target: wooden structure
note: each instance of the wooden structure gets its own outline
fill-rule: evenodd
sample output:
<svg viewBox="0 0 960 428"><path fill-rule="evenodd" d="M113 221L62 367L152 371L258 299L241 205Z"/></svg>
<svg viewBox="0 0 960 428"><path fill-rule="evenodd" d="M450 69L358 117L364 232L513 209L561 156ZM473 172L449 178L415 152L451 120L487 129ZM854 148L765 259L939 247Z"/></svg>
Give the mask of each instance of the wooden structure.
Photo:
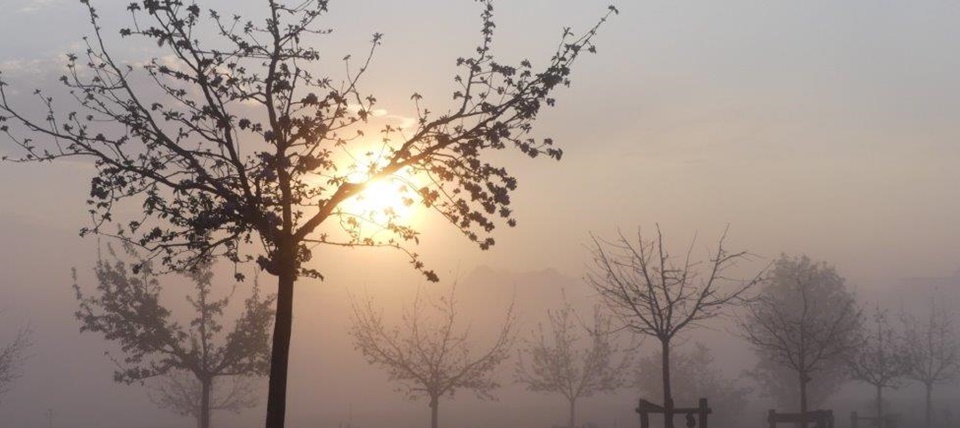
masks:
<svg viewBox="0 0 960 428"><path fill-rule="evenodd" d="M770 428L776 428L779 423L800 423L806 421L808 424L808 428L834 428L834 416L832 410L821 410L809 411L805 414L799 413L778 413L774 410L770 408L767 420Z"/></svg>
<svg viewBox="0 0 960 428"><path fill-rule="evenodd" d="M713 412L708 406L707 398L699 398L698 407L690 408L673 408L673 415L684 415L686 420L686 427L691 428L708 428L708 415ZM649 428L649 414L665 414L666 412L664 407L640 398L638 406L635 411L640 415L640 422L641 428Z"/></svg>
<svg viewBox="0 0 960 428"><path fill-rule="evenodd" d="M866 422L865 427L888 428L898 428L899 415L895 414L887 414L880 418L873 416L861 416L855 411L851 413L851 428L859 428L861 421Z"/></svg>

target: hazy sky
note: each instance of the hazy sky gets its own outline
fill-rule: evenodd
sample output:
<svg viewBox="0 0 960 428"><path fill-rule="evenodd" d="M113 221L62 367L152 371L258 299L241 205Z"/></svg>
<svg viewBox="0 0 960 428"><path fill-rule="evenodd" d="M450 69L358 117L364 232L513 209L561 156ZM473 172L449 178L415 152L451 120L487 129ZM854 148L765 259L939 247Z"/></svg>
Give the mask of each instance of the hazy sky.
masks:
<svg viewBox="0 0 960 428"><path fill-rule="evenodd" d="M730 246L770 259L784 252L830 261L861 291L903 285L901 278L950 276L960 268L960 59L955 53L960 34L960 3L944 1L728 1L718 2L618 2L621 13L604 26L596 40L599 54L584 57L575 65L572 87L558 92L558 106L542 114L536 134L555 138L566 154L561 162L522 159L518 153L507 161L521 182L513 200L520 226L496 232L497 245L482 253L437 216L423 220L422 259L448 279L483 265L520 272L555 269L569 278L581 277L590 233L607 236L660 222L670 243L684 247L698 231L700 247L707 247L730 224ZM51 165L0 165L0 277L1 341L10 335L16 323L30 323L38 333L27 375L0 403L0 419L12 415L25 426L47 426L42 413L48 407L70 409L79 427L122 422L97 410L98 402L114 401L160 416L134 387L114 386L101 353L108 346L93 336L78 337L70 285L70 267L87 273L95 258L96 238L78 239L77 230L88 222L85 204L91 171L79 164L56 163ZM339 57L363 52L372 32L387 34L364 87L391 115L410 115L409 95L419 91L436 110L447 108L457 56L468 55L479 37L478 6L470 0L334 0L323 24L336 30L320 42L332 75L340 76ZM0 14L0 67L6 79L23 90L54 85L64 52L72 51L89 31L83 8L73 0L4 0ZM295 359L330 361L330 352L348 356L352 348L344 342L321 343L325 337L343 337L342 331L325 331L323 314L307 315L327 293L392 283L398 295L409 296L420 280L399 254L331 249L316 254L313 260L329 281L300 295L295 316ZM496 4L496 54L513 62L528 56L535 64L548 58L563 26L584 30L606 11L606 1L502 0ZM126 1L92 0L103 12L105 29L112 34L127 24ZM265 9L258 0L206 1L202 5L256 17ZM114 51L131 61L143 60L155 51L149 45L120 43ZM293 399L290 415L305 418L306 399ZM103 401L81 396L94 389ZM85 412L68 403L84 399ZM82 343L84 353L64 351ZM12 148L0 139L0 153Z"/></svg>

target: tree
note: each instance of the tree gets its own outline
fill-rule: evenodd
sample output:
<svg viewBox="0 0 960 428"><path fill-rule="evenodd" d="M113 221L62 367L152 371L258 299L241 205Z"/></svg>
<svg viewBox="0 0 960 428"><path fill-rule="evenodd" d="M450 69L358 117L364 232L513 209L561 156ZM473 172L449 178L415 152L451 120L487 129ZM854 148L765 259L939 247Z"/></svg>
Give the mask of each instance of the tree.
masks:
<svg viewBox="0 0 960 428"><path fill-rule="evenodd" d="M663 391L666 428L673 428L673 400L670 372L670 343L681 332L722 315L725 308L740 303L749 289L759 281L759 275L751 280L734 281L725 275L728 269L748 256L746 252L729 253L724 247L726 232L721 236L716 251L705 261L691 261L692 243L684 258L678 260L670 255L663 242L663 236L658 224L656 240L645 241L639 229L636 244L620 233L617 241L607 241L594 237L592 249L593 262L586 278L593 285L608 308L621 319L625 327L638 334L656 338L661 345ZM724 283L733 282L731 289L724 290Z"/></svg>
<svg viewBox="0 0 960 428"><path fill-rule="evenodd" d="M735 426L739 424L739 419L747 405L747 399L750 389L739 386L731 379L725 377L716 365L714 356L709 348L698 341L693 349L685 352L674 350L671 361L672 391L676 400L684 402L694 403L701 398L709 398L713 413L711 418L717 426ZM659 351L640 359L636 372L636 385L644 395L662 398L662 357Z"/></svg>
<svg viewBox="0 0 960 428"><path fill-rule="evenodd" d="M500 386L493 378L493 371L508 358L514 338L515 318L512 305L507 312L505 321L492 344L479 354L472 350L468 330L458 331L456 324L457 313L453 287L449 296L425 302L434 313L426 313L424 300L419 289L411 307L404 309L401 323L390 327L384 322L382 312L374 308L372 300L368 299L365 304L353 303L354 319L350 332L356 349L364 356L369 364L379 366L388 373L390 380L400 383L410 398L427 397L431 412L431 428L438 428L439 398L453 396L457 390L472 390L481 398L492 398L491 391Z"/></svg>
<svg viewBox="0 0 960 428"><path fill-rule="evenodd" d="M25 351L31 344L31 333L29 329L20 328L13 340L0 348L0 396L9 390L14 382L22 376L22 366L26 359Z"/></svg>
<svg viewBox="0 0 960 428"><path fill-rule="evenodd" d="M173 319L171 311L160 302L161 287L150 262L143 261L130 246L125 246L126 255L138 259L135 269L110 250L113 263L100 259L94 269L98 282L96 292L86 296L74 277L74 288L80 305L76 315L81 324L80 331L102 334L107 340L117 342L123 355L122 359L113 358L119 367L114 374L115 381L130 384L161 376L177 376L177 372L189 373L199 385L199 410L194 413L181 405L180 412L196 415L199 428L209 428L214 382L219 378L238 376L261 376L267 373L269 358L269 330L273 314L273 297L263 298L255 285L231 331L224 333L221 319L230 302L230 295L217 299L211 295L213 276L210 265L200 265L186 274L194 283L194 294L186 298L194 314L186 326Z"/></svg>
<svg viewBox="0 0 960 428"><path fill-rule="evenodd" d="M566 28L556 51L546 65L536 70L527 59L515 65L495 61L492 48L494 28L492 0L479 0L482 6L481 42L472 54L458 59L452 99L438 114L426 107L421 95L413 93L410 103L417 116L411 129L384 124L375 143L365 139L378 99L359 90L359 84L384 36L374 33L370 51L357 67L347 56L344 77L314 75L315 70L331 69L310 41L331 32L315 24L327 12L328 0L304 0L289 5L267 0L268 16L262 22L201 11L200 6L179 0L145 0L130 5L134 26L118 30L121 36L145 39L169 54L134 67L108 52L98 14L88 0L81 0L88 8L93 32L82 55L69 54L66 74L61 78L76 108L64 108L42 90L35 93L47 113L35 119L13 105L0 79L0 129L24 154L13 161L42 162L63 158L90 158L96 169L88 202L95 222L82 232L111 235L147 248L172 270L182 270L220 254L236 262L254 259L278 281L266 426L280 428L284 422L294 283L301 277L321 278L320 272L307 266L316 245L400 248L429 280L438 280L409 247L419 242L419 233L386 207L375 220L367 213L352 212L344 205L375 183L396 180L405 203L431 207L484 250L495 244L491 234L497 225L517 223L509 205L518 180L503 167L489 162L489 153L513 147L530 157L562 157L550 138L533 138L533 124L543 106L554 106L553 90L569 83L571 66L582 52L596 52L591 40L613 9L581 37ZM126 221L114 220L124 202L143 207L145 216ZM363 234L363 226L371 224L386 233ZM21 126L32 136L21 136L9 123ZM246 244L261 243L261 255Z"/></svg>
<svg viewBox="0 0 960 428"><path fill-rule="evenodd" d="M744 376L756 382L761 388L761 396L770 397L779 408L793 408L801 399L800 391L797 385L797 372L789 366L781 363L776 358L760 356L759 360L754 368L744 372ZM825 361L817 372L819 376L809 379L804 392L806 396L808 408L816 408L824 404L830 396L838 392L849 379L849 373L844 360L838 360Z"/></svg>
<svg viewBox="0 0 960 428"><path fill-rule="evenodd" d="M933 423L932 399L934 386L955 381L960 373L960 344L954 332L954 323L949 313L932 300L925 321L919 321L905 314L901 317L904 327L906 367L906 377L925 385L925 427L930 428Z"/></svg>
<svg viewBox="0 0 960 428"><path fill-rule="evenodd" d="M883 390L887 388L898 388L906 372L907 367L904 355L908 355L909 351L901 343L901 339L891 327L884 312L877 306L874 315L875 332L862 332L862 338L858 340L860 344L850 357L847 364L851 379L866 383L874 387L876 394L876 407L877 417L882 419L884 415L883 400Z"/></svg>
<svg viewBox="0 0 960 428"><path fill-rule="evenodd" d="M576 403L579 398L592 396L599 392L611 392L623 386L626 369L632 362L626 353L617 361L617 356L621 351L616 343L610 316L603 313L599 307L595 307L592 326L583 324L570 304L566 302L564 307L557 311L548 311L549 329L540 324L531 339L525 340L520 351L515 376L517 382L525 385L530 391L560 393L568 400L569 408L568 428L576 427ZM524 355L529 356L529 364L524 363Z"/></svg>
<svg viewBox="0 0 960 428"><path fill-rule="evenodd" d="M861 315L852 292L848 291L844 280L833 267L823 262L813 262L806 256L793 258L783 255L775 262L771 275L766 279L759 296L748 304L745 317L738 322L744 338L752 345L760 358L790 368L798 381L800 394L799 411L805 415L808 409L807 385L813 377L831 364L842 364L857 343L857 334L861 325Z"/></svg>
<svg viewBox="0 0 960 428"><path fill-rule="evenodd" d="M159 407L186 416L196 418L199 427L201 427L202 415L206 412L203 408L203 386L193 374L180 370L174 370L166 373L158 378L156 383L150 386L153 390L150 396L151 401ZM208 400L209 413L220 410L238 413L243 410L256 406L257 401L254 386L252 382L253 376L237 376L214 378L209 388L210 396Z"/></svg>

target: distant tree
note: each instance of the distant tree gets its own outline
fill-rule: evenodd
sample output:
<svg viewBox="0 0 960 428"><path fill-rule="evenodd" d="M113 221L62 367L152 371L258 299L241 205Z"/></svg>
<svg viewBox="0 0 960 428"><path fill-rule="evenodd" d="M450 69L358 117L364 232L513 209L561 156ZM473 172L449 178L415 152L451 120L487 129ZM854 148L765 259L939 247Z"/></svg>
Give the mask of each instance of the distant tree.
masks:
<svg viewBox="0 0 960 428"><path fill-rule="evenodd" d="M922 383L925 389L925 426L929 428L933 427L933 409L932 402L934 386L956 381L960 372L960 341L956 335L954 321L950 314L934 301L930 301L929 312L923 321L919 321L914 317L905 314L901 316L903 327L905 356L907 365L906 378Z"/></svg>
<svg viewBox="0 0 960 428"><path fill-rule="evenodd" d="M22 373L22 367L26 358L25 351L31 344L31 330L24 328L20 328L13 340L0 348L0 396L9 391L15 381L21 377Z"/></svg>
<svg viewBox="0 0 960 428"><path fill-rule="evenodd" d="M759 386L761 396L772 399L775 405L781 408L794 408L800 401L801 397L800 390L797 385L797 373L791 366L780 363L777 359L770 357L761 357L756 365L743 373L744 377L753 381ZM841 389L849 380L849 372L844 360L836 359L829 361L825 361L817 372L817 376L809 380L804 391L807 397L808 408L816 408L825 404L830 397Z"/></svg>
<svg viewBox="0 0 960 428"><path fill-rule="evenodd" d="M873 331L862 331L858 347L851 353L847 365L851 379L866 383L874 387L876 393L875 402L877 417L881 419L884 415L883 400L883 389L895 389L899 387L908 368L906 356L910 353L902 343L902 339L890 325L887 319L886 312L881 310L878 305L873 316Z"/></svg>
<svg viewBox="0 0 960 428"><path fill-rule="evenodd" d="M186 405L176 407L179 413L195 415L200 428L210 427L214 382L219 378L235 376L263 376L268 372L270 351L269 344L274 298L263 298L255 285L229 332L223 333L223 315L230 302L230 295L217 299L212 296L212 272L206 263L185 274L194 282L194 293L187 300L193 313L188 325L184 325L173 318L172 313L160 300L161 286L150 263L142 260L132 248L125 246L126 255L137 260L135 269L110 250L114 263L100 259L94 269L98 283L95 293L85 294L78 283L74 272L74 288L80 305L76 314L82 332L98 333L119 345L123 355L122 359L113 358L119 367L114 374L115 381L130 384L177 372L189 373L199 385L199 409L195 412Z"/></svg>
<svg viewBox="0 0 960 428"><path fill-rule="evenodd" d="M193 374L182 370L174 370L158 377L150 386L152 390L149 395L152 402L159 407L176 413L196 419L199 428L204 413L203 404L203 385ZM253 382L254 376L234 376L214 378L210 385L209 414L218 411L228 411L236 413L256 406L257 400L255 388Z"/></svg>
<svg viewBox="0 0 960 428"><path fill-rule="evenodd" d="M456 323L457 315L454 287L450 294L435 300L423 297L419 289L411 308L405 308L400 323L391 327L384 322L382 311L375 309L370 298L364 303L353 302L354 318L350 332L356 349L364 356L369 364L379 366L388 373L390 380L400 383L410 398L427 397L431 413L431 428L438 428L439 398L453 396L457 390L471 390L481 398L493 398L491 391L500 386L493 378L493 371L509 357L514 338L515 317L512 306L508 309L505 321L492 343L484 351L476 352L470 341L469 330L458 331Z"/></svg>
<svg viewBox="0 0 960 428"><path fill-rule="evenodd" d="M679 259L672 257L664 245L662 234L658 224L656 240L645 241L639 229L635 243L620 233L617 241L607 241L594 237L592 248L593 262L586 278L593 285L608 308L619 317L625 327L638 334L655 338L661 343L662 373L666 428L673 428L673 413L674 401L671 387L670 364L671 341L681 332L722 315L726 308L741 303L748 290L760 280L760 276L747 280L733 280L725 275L728 269L749 255L745 252L730 253L724 247L726 232L721 236L716 249L705 261L691 261L692 244L684 257ZM723 288L726 283L732 283L729 288Z"/></svg>
<svg viewBox="0 0 960 428"><path fill-rule="evenodd" d="M531 130L542 107L554 105L553 90L570 83L571 66L582 53L596 51L592 42L600 23L580 36L565 28L553 56L537 69L527 59L512 65L495 60L492 47L494 28L492 0L481 0L480 44L458 60L450 100L428 110L422 96L413 92L407 108L416 112L413 126L401 129L394 124L373 124L378 99L358 88L384 35L374 33L369 53L357 63L346 57L343 77L314 74L333 68L311 43L332 31L317 25L328 9L328 0L266 1L264 20L244 20L241 16L201 10L198 4L180 0L145 0L129 4L133 25L119 30L120 37L139 39L168 53L148 61L124 61L107 50L105 30L90 0L81 0L87 7L93 33L80 55L69 54L62 82L70 93L65 101L38 90L35 94L43 113L34 116L14 104L0 79L0 132L23 151L13 161L44 162L62 158L91 160L96 170L88 200L94 223L82 231L112 235L148 249L172 270L184 270L217 254L238 262L254 259L278 280L266 427L281 428L284 423L294 284L300 277L319 278L322 274L307 265L318 245L401 248L430 281L438 280L410 248L419 241L419 232L385 206L377 217L349 208L349 202L375 183L390 182L406 203L433 208L483 250L495 244L491 233L499 225L515 226L510 196L517 186L516 178L490 158L491 153L513 147L529 157L562 157L550 138L534 138ZM122 206L142 207L144 215L117 222ZM245 244L262 243L262 252ZM364 227L383 231L371 236ZM393 76L409 85L408 76Z"/></svg>
<svg viewBox="0 0 960 428"><path fill-rule="evenodd" d="M688 351L674 350L671 360L672 391L677 401L695 403L701 398L708 398L713 412L711 416L712 424L719 426L738 426L740 418L747 405L750 389L737 385L734 380L725 376L717 365L712 352L706 345L698 342L693 349ZM662 357L659 350L641 359L635 371L637 388L646 396L662 399Z"/></svg>
<svg viewBox="0 0 960 428"><path fill-rule="evenodd" d="M766 280L758 297L747 305L746 316L738 322L744 338L752 345L760 358L789 368L794 372L800 394L799 411L805 414L808 410L807 385L814 377L832 364L842 365L856 345L861 324L861 314L854 295L847 288L844 280L833 267L823 262L813 262L806 256L794 258L784 255L774 263L773 270ZM805 420L801 425L805 428L807 424Z"/></svg>
<svg viewBox="0 0 960 428"><path fill-rule="evenodd" d="M576 404L578 399L616 390L624 385L631 360L628 354L622 352L616 342L610 316L603 313L598 306L594 308L592 324L587 325L582 322L571 305L567 302L560 310L548 311L549 327L545 329L543 324L539 325L530 338L523 341L520 350L515 375L516 382L524 384L530 391L559 393L568 400L569 408L568 428L576 427ZM529 357L529 362L525 363L524 356Z"/></svg>

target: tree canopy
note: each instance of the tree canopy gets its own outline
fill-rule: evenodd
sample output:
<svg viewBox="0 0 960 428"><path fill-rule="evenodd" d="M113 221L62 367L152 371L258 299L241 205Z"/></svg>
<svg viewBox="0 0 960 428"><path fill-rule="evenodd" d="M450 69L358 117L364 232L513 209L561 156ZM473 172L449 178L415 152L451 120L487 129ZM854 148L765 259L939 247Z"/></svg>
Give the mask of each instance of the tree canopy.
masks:
<svg viewBox="0 0 960 428"><path fill-rule="evenodd" d="M561 158L562 152L551 139L534 136L533 125L543 107L555 105L554 90L570 83L571 66L582 53L597 51L592 42L600 25L617 10L612 6L596 25L579 35L566 27L550 60L537 66L525 59L513 64L494 59L493 0L480 0L480 41L471 53L456 59L457 70L448 100L427 100L413 90L408 101L416 116L408 128L389 124L370 130L377 97L361 90L361 81L385 35L374 33L367 53L357 61L345 56L343 76L318 74L330 68L314 42L332 31L319 25L328 10L328 0L268 1L266 18L252 19L220 13L183 0L143 0L129 5L133 26L119 29L120 36L157 46L168 54L145 61L120 59L108 47L98 11L89 0L84 1L93 31L82 52L68 54L66 72L60 79L68 92L65 102L38 89L35 94L46 114L34 118L14 103L0 74L0 131L22 151L8 160L30 163L77 157L94 163L88 206L94 222L82 232L109 235L140 246L172 270L184 270L220 255L235 262L256 260L263 269L278 277L277 306L266 425L275 428L284 426L294 283L301 277L322 278L320 270L308 264L317 246L391 247L405 251L413 266L433 282L438 279L410 247L419 242L419 232L387 208L379 218L349 209L345 204L376 182L399 180L404 202L431 208L484 250L495 244L492 233L498 225L516 225L510 197L517 188L517 177L488 157L490 153L511 148L529 157ZM144 215L121 219L117 215L126 204L141 207ZM363 234L363 227L373 223L381 234Z"/></svg>
<svg viewBox="0 0 960 428"><path fill-rule="evenodd" d="M518 353L518 361L515 374L516 381L526 386L531 391L556 393L562 395L568 400L569 408L568 428L576 427L576 403L580 398L589 397L597 393L612 392L625 385L627 370L632 361L629 354L623 351L618 344L610 315L603 312L599 306L594 307L592 322L588 323L582 321L568 301L564 306L554 311L548 311L547 316L549 321L547 329L541 323L530 337L523 341Z"/></svg>
<svg viewBox="0 0 960 428"><path fill-rule="evenodd" d="M925 427L934 427L933 396L935 386L955 382L960 376L960 341L955 330L955 315L932 298L926 313L919 317L902 314L901 319L903 325L905 374L906 378L923 384L925 392Z"/></svg>
<svg viewBox="0 0 960 428"><path fill-rule="evenodd" d="M816 262L806 256L794 257L782 255L775 263L758 296L748 304L746 316L739 322L742 335L753 347L763 362L788 368L793 372L800 393L799 412L804 413L808 411L807 386L815 376L827 376L824 372L835 366L842 369L851 351L858 345L861 316L854 294L848 289L844 278L837 273L835 268L824 262Z"/></svg>
<svg viewBox="0 0 960 428"><path fill-rule="evenodd" d="M133 249L127 246L124 254L134 262L126 261L111 249L108 253L113 260L100 259L94 269L97 279L97 288L92 292L85 291L74 278L74 287L79 305L76 315L82 332L97 333L120 346L121 356L111 355L118 367L113 376L118 383L142 383L149 379L188 373L200 387L201 392L195 396L199 410L194 413L201 428L209 427L212 391L216 378L260 376L267 374L270 360L269 334L273 316L274 297L263 297L256 286L243 303L243 307L230 329L224 332L224 312L229 306L232 292L222 297L214 298L211 265L202 265L185 275L194 283L194 293L186 298L191 314L185 324L161 298L162 287L150 263L142 260ZM180 412L191 413L188 406L179 408ZM140 266L134 275L132 265ZM160 383L168 387L175 384ZM189 386L181 382L178 386Z"/></svg>
<svg viewBox="0 0 960 428"><path fill-rule="evenodd" d="M459 390L472 391L482 398L493 398L491 392L500 386L494 377L494 370L508 358L515 338L516 319L512 304L507 311L504 322L489 345L477 350L469 328L460 328L457 322L458 315L454 287L449 294L434 300L423 296L419 290L411 306L405 309L400 323L390 325L384 321L382 311L375 308L372 301L353 302L354 320L350 331L355 347L366 359L369 364L379 366L387 372L391 380L400 383L403 391L412 398L427 397L431 411L431 428L438 428L439 398L451 397Z"/></svg>
<svg viewBox="0 0 960 428"><path fill-rule="evenodd" d="M0 396L9 390L13 384L22 374L22 367L25 362L26 356L25 351L31 344L31 330L22 327L18 331L13 340L0 346Z"/></svg>
<svg viewBox="0 0 960 428"><path fill-rule="evenodd" d="M593 259L586 277L610 311L618 317L624 327L637 334L654 338L661 344L661 375L663 391L665 428L673 428L673 396L671 391L670 360L671 342L679 335L707 320L722 316L727 309L743 302L748 292L761 279L760 275L746 279L734 279L727 271L739 261L750 258L746 251L731 252L725 247L726 229L714 250L707 254L706 260L698 260L692 257L693 243L682 256L674 256L665 244L662 232L657 224L655 237L646 239L638 228L635 241L620 233L615 241L607 241L594 237L591 248Z"/></svg>
<svg viewBox="0 0 960 428"><path fill-rule="evenodd" d="M886 311L881 310L878 305L875 309L873 316L873 325L865 325L859 340L859 345L848 358L847 366L850 377L854 380L866 383L875 388L876 396L876 416L883 418L884 412L883 389L896 389L901 385L908 368L906 356L911 352L905 348L903 335L893 329L887 317Z"/></svg>

